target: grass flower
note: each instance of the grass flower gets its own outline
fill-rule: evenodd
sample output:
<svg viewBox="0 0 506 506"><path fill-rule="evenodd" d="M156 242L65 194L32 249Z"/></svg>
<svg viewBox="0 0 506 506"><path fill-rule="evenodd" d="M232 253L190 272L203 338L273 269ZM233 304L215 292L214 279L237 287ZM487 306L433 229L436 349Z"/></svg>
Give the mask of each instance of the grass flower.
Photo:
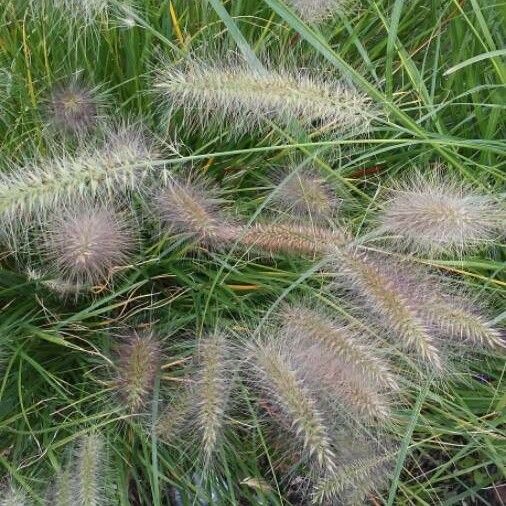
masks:
<svg viewBox="0 0 506 506"><path fill-rule="evenodd" d="M340 280L343 285L357 294L379 318L384 327L392 330L399 339L400 347L416 352L421 359L436 370L442 370L442 360L436 341L435 334L423 315L423 293L424 289L423 280L413 280L409 275L405 275L408 266L380 256L376 257L345 248L336 254L336 267L340 275Z"/></svg>
<svg viewBox="0 0 506 506"><path fill-rule="evenodd" d="M284 308L281 314L281 319L283 326L283 331L289 340L302 341L309 345L318 343L331 352L340 360L357 373L359 377L365 378L373 384L390 389L397 390L399 386L395 377L389 369L388 364L381 355L381 353L365 343L359 336L322 311L302 305L292 305Z"/></svg>
<svg viewBox="0 0 506 506"><path fill-rule="evenodd" d="M0 506L24 506L28 504L26 497L23 493L13 488L10 488L4 491L0 490L1 497L0 498Z"/></svg>
<svg viewBox="0 0 506 506"><path fill-rule="evenodd" d="M287 419L292 430L293 436L303 449L306 459L315 463L319 469L332 470L335 465L335 455L332 443L332 429L328 424L324 413L318 404L318 400L298 375L289 353L275 342L268 342L264 343L258 343L252 347L252 364L253 372L259 383L260 387L264 389L268 395L268 400L274 404Z"/></svg>
<svg viewBox="0 0 506 506"><path fill-rule="evenodd" d="M59 86L54 89L47 105L47 111L49 123L57 129L75 134L81 134L86 132L96 126L99 120L101 103L97 88L92 88L81 83L75 79L65 86Z"/></svg>
<svg viewBox="0 0 506 506"><path fill-rule="evenodd" d="M74 504L78 506L99 506L104 504L103 471L103 442L100 436L96 434L90 434L83 437L80 443L75 457L75 461L73 481L74 484L73 497Z"/></svg>
<svg viewBox="0 0 506 506"><path fill-rule="evenodd" d="M179 233L206 244L216 244L220 241L229 240L233 237L232 229L221 208L221 202L217 192L207 180L201 178L197 179L191 177L185 180L172 180L157 194L156 199L159 215L170 232Z"/></svg>
<svg viewBox="0 0 506 506"><path fill-rule="evenodd" d="M301 224L287 223L257 223L251 226L236 231L237 239L242 246L271 254L291 254L313 256L324 256L337 245L341 245L347 238L341 230Z"/></svg>
<svg viewBox="0 0 506 506"><path fill-rule="evenodd" d="M506 223L506 210L492 197L475 191L460 180L437 172L433 172L427 175L416 173L392 190L384 205L384 210L379 218L380 230L385 233L399 236L402 244L413 250L431 253L462 253L498 238L504 231Z"/></svg>
<svg viewBox="0 0 506 506"><path fill-rule="evenodd" d="M74 209L66 208L59 214L55 214L46 226L44 242L44 247L47 258L55 271L60 273L65 280L78 284L92 284L104 281L111 275L114 269L125 264L134 247L134 238L127 222L121 215L106 207L98 205L80 205Z"/></svg>
<svg viewBox="0 0 506 506"><path fill-rule="evenodd" d="M118 362L117 367L116 387L123 403L129 412L138 413L150 401L156 378L160 365L161 349L155 337L150 333L141 334L135 331L131 331L123 339L117 349Z"/></svg>
<svg viewBox="0 0 506 506"><path fill-rule="evenodd" d="M285 174L280 178L274 191L272 198L277 207L296 214L308 216L312 221L319 221L333 216L338 206L338 200L332 190L322 177L315 170L300 170Z"/></svg>
<svg viewBox="0 0 506 506"><path fill-rule="evenodd" d="M54 8L59 9L65 12L65 14L76 20L83 21L89 23L98 16L107 13L110 7L110 3L109 0L46 0L46 3L50 3Z"/></svg>
<svg viewBox="0 0 506 506"><path fill-rule="evenodd" d="M110 133L101 148L86 149L77 156L66 155L30 164L12 171L0 174L0 218L10 223L16 223L27 217L39 216L55 208L69 203L73 205L76 197L102 195L116 195L140 188L150 171L151 163L156 157L155 151L140 131L132 128L123 127Z"/></svg>
<svg viewBox="0 0 506 506"><path fill-rule="evenodd" d="M294 121L301 123L310 129L316 125L328 131L361 133L367 131L372 120L378 113L373 111L370 99L344 83L311 76L300 71L288 72L272 70L261 72L253 70L243 64L234 63L221 65L194 60L190 60L180 66L168 66L160 72L156 88L172 109L182 109L186 119L203 127L212 119L217 122L227 121L229 127L241 132L253 132L270 120L286 125Z"/></svg>
<svg viewBox="0 0 506 506"><path fill-rule="evenodd" d="M352 2L349 0L288 0L288 2L302 19L312 22L317 22L322 20L346 9L349 9Z"/></svg>

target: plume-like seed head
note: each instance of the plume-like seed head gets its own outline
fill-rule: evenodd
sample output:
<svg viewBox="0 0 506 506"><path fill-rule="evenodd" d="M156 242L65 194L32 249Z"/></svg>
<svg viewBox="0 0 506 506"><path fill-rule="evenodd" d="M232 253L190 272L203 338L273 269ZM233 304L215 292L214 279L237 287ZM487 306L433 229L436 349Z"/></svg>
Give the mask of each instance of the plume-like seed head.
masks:
<svg viewBox="0 0 506 506"><path fill-rule="evenodd" d="M35 162L8 172L0 173L0 218L9 224L18 223L24 219L35 216L39 218L49 211L66 204L74 205L75 199L84 196L88 197L124 194L133 189L138 190L151 170L151 163L158 156L139 129L122 127L109 133L103 145L98 149L94 147L86 149L76 156L65 155Z"/></svg>
<svg viewBox="0 0 506 506"><path fill-rule="evenodd" d="M229 403L232 382L234 371L234 363L230 346L225 335L219 331L199 341L197 356L197 371L193 391L195 405L194 408L196 428L200 438L202 453L205 465L210 462L220 442L225 423L225 416Z"/></svg>
<svg viewBox="0 0 506 506"><path fill-rule="evenodd" d="M200 242L215 244L221 240L231 240L231 228L220 208L220 200L216 192L211 185L202 179L198 180L189 178L185 181L171 180L166 187L158 193L156 199L160 217L170 231L183 234L195 239Z"/></svg>
<svg viewBox="0 0 506 506"><path fill-rule="evenodd" d="M289 72L274 70L256 71L243 64L233 63L221 65L194 60L188 60L181 66L170 65L161 71L156 87L172 108L181 108L186 119L204 128L210 120L220 123L227 120L228 127L238 132L254 132L268 120L273 120L283 124L298 122L308 128L312 128L316 125L328 131L363 133L368 130L373 117L377 117L378 113L373 111L370 99L343 82L327 80L305 74L300 71Z"/></svg>
<svg viewBox="0 0 506 506"><path fill-rule="evenodd" d="M90 434L83 437L78 447L75 458L75 465L73 471L73 480L74 486L73 497L77 505L82 506L100 506L104 505L103 467L103 450L104 444L102 438L96 434Z"/></svg>
<svg viewBox="0 0 506 506"><path fill-rule="evenodd" d="M347 288L355 292L362 302L367 302L373 313L378 316L384 327L392 330L399 339L400 346L406 349L415 351L422 360L436 370L441 371L443 366L440 352L436 343L435 333L423 313L424 294L431 288L424 285L424 279L415 280L405 272L409 270L408 265L398 263L386 257L369 255L347 248L342 248L336 255L336 267L340 275L340 282Z"/></svg>
<svg viewBox="0 0 506 506"><path fill-rule="evenodd" d="M313 462L321 470L332 470L335 465L335 456L331 438L331 429L328 425L324 413L318 404L317 399L300 378L289 354L284 348L273 342L259 343L252 346L252 362L253 372L257 379L260 386L268 395L268 401L273 403L286 417L296 439L302 446L306 459Z"/></svg>
<svg viewBox="0 0 506 506"><path fill-rule="evenodd" d="M294 9L304 20L312 22L318 22L339 12L350 9L353 3L351 0L288 0L289 3Z"/></svg>
<svg viewBox="0 0 506 506"><path fill-rule="evenodd" d="M100 116L100 108L101 104L97 90L89 87L75 80L66 86L59 86L53 92L48 104L48 118L51 124L58 129L76 134L81 134L96 126Z"/></svg>
<svg viewBox="0 0 506 506"><path fill-rule="evenodd" d="M376 443L358 439L349 433L348 438L343 438L340 447L340 462L337 468L323 477L317 482L313 492L313 504L341 504L349 506L362 506L368 502L372 495L381 492L388 484L389 477L392 471L392 466L396 453L386 448L382 448Z"/></svg>
<svg viewBox="0 0 506 506"><path fill-rule="evenodd" d="M117 350L118 361L117 370L116 387L123 403L130 412L137 413L150 401L153 388L160 364L161 350L156 338L150 333L139 333L131 330L123 339Z"/></svg>
<svg viewBox="0 0 506 506"><path fill-rule="evenodd" d="M477 192L456 179L436 172L428 175L414 174L409 180L397 185L385 203L383 212L380 217L380 229L386 233L401 237L404 245L411 249L431 253L462 253L499 237L506 228L506 211L494 198Z"/></svg>
<svg viewBox="0 0 506 506"><path fill-rule="evenodd" d="M11 487L6 490L0 490L0 506L24 506L28 504L25 495L20 491L16 489Z"/></svg>
<svg viewBox="0 0 506 506"><path fill-rule="evenodd" d="M380 389L385 388L397 390L399 386L395 377L389 369L388 364L379 351L366 344L364 340L354 332L322 311L308 306L294 304L284 308L281 314L282 329L288 340L303 343L310 346L316 344L331 352L341 361L354 372L357 379L361 378Z"/></svg>
<svg viewBox="0 0 506 506"><path fill-rule="evenodd" d="M343 243L346 239L344 233L338 229L325 228L317 226L289 223L258 223L251 226L237 231L238 240L241 245L269 254L275 254L279 253L288 255L292 254L321 257L329 253L335 246Z"/></svg>
<svg viewBox="0 0 506 506"><path fill-rule="evenodd" d="M62 273L65 279L78 283L92 284L105 280L112 272L114 268L124 265L133 249L134 245L133 235L129 228L128 224L121 215L106 207L94 205L83 205L73 209L67 208L58 215L54 216L52 222L48 225L45 246L48 258L55 267L56 271Z"/></svg>
<svg viewBox="0 0 506 506"><path fill-rule="evenodd" d="M37 3L52 5L54 8L63 10L65 14L81 22L89 23L98 16L106 13L110 7L110 3L109 0L31 0L37 7Z"/></svg>
<svg viewBox="0 0 506 506"><path fill-rule="evenodd" d="M315 170L301 170L283 175L279 180L273 194L273 199L277 206L290 212L294 212L298 215L306 215L314 221L318 221L327 218L331 218L334 214L338 206L338 200L332 190L322 177Z"/></svg>

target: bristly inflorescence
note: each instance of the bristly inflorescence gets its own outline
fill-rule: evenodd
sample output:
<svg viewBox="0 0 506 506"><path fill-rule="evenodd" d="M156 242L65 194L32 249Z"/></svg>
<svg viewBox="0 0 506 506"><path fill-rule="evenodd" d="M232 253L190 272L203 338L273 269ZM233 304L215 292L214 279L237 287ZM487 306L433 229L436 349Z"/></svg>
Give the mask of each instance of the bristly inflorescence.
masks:
<svg viewBox="0 0 506 506"><path fill-rule="evenodd" d="M138 128L128 127L121 127L110 132L100 147L86 148L76 155L65 154L46 160L39 160L7 172L0 174L0 219L10 224L19 223L28 218L39 217L65 204L74 203L75 198L82 197L122 195L131 190L139 190L151 172L152 163L157 157L156 151Z"/></svg>
<svg viewBox="0 0 506 506"><path fill-rule="evenodd" d="M115 385L123 406L130 412L139 413L150 401L161 360L161 348L155 336L150 332L138 332L133 330L123 337L117 348L117 374Z"/></svg>
<svg viewBox="0 0 506 506"><path fill-rule="evenodd" d="M0 506L23 506L28 505L27 499L25 495L20 491L10 486L7 490L0 490Z"/></svg>
<svg viewBox="0 0 506 506"><path fill-rule="evenodd" d="M318 22L339 12L342 12L351 8L353 3L351 0L288 0L288 2L294 9L305 21Z"/></svg>
<svg viewBox="0 0 506 506"><path fill-rule="evenodd" d="M406 180L396 185L390 192L389 196L384 203L384 209L379 218L380 231L397 236L396 243L402 247L426 253L444 253L461 254L481 245L489 243L503 234L506 227L506 209L492 196L477 192L471 187L460 181L454 176L443 174L439 171L433 171L427 174L414 173Z"/></svg>
<svg viewBox="0 0 506 506"><path fill-rule="evenodd" d="M331 188L322 176L314 169L297 170L287 171L277 178L277 184L271 198L278 208L285 210L296 215L301 215L308 218L313 221L319 221L333 217L338 207L339 202Z"/></svg>
<svg viewBox="0 0 506 506"><path fill-rule="evenodd" d="M290 353L283 345L273 340L265 342L260 342L251 346L251 366L253 375L258 383L260 389L266 393L268 402L273 404L286 418L295 438L303 450L305 460L311 462L317 469L329 472L335 468L335 454L332 442L332 427L327 419L325 411L320 407L317 396L305 385L303 380L299 375Z"/></svg>
<svg viewBox="0 0 506 506"><path fill-rule="evenodd" d="M369 98L343 82L323 79L300 71L284 71L271 69L260 72L240 63L218 64L193 59L179 66L169 65L160 72L156 88L172 109L182 109L186 120L191 124L204 127L211 121L226 120L228 128L239 133L255 131L259 126L264 126L271 120L286 125L296 121L308 128L318 127L326 131L361 133L367 132L373 119L378 116Z"/></svg>
<svg viewBox="0 0 506 506"><path fill-rule="evenodd" d="M50 125L58 130L68 132L79 135L85 133L97 125L100 119L102 102L97 88L93 88L84 84L75 78L65 86L61 85L56 87L53 91L47 105L47 116Z"/></svg>
<svg viewBox="0 0 506 506"><path fill-rule="evenodd" d="M88 434L82 438L77 449L74 461L73 474L73 497L77 506L100 506L104 504L104 488L103 461L104 443L101 436L97 434Z"/></svg>
<svg viewBox="0 0 506 506"><path fill-rule="evenodd" d="M215 245L224 240L229 240L233 237L232 228L222 209L222 200L214 187L206 179L189 176L185 179L173 179L161 190L156 195L157 208L161 219L169 232L182 234L202 243Z"/></svg>
<svg viewBox="0 0 506 506"><path fill-rule="evenodd" d="M106 281L115 269L124 265L133 251L135 243L134 234L128 223L121 214L105 206L94 204L79 205L74 209L64 208L50 220L45 227L43 240L44 248L48 263L52 270L60 274L67 282L79 284L93 284Z"/></svg>
<svg viewBox="0 0 506 506"><path fill-rule="evenodd" d="M60 9L68 16L82 22L88 23L94 20L98 16L107 13L110 8L111 3L110 0L32 0L32 3L36 6L43 4L50 5L56 9Z"/></svg>

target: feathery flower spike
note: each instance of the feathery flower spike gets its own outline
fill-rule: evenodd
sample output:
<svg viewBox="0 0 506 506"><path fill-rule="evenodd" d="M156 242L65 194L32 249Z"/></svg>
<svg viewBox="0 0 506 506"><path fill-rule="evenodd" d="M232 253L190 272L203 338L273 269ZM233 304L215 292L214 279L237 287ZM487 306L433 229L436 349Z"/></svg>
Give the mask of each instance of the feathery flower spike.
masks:
<svg viewBox="0 0 506 506"><path fill-rule="evenodd" d="M297 375L296 369L286 351L273 343L258 343L252 347L252 363L254 372L259 380L259 384L269 393L269 400L275 403L289 420L295 437L300 441L307 457L317 463L322 470L333 470L335 465L335 454L331 444L330 429L325 422L325 418L316 400Z"/></svg>
<svg viewBox="0 0 506 506"><path fill-rule="evenodd" d="M352 3L350 0L288 0L289 3L294 9L304 20L312 22L318 22L332 15L332 14L349 9Z"/></svg>
<svg viewBox="0 0 506 506"><path fill-rule="evenodd" d="M382 319L385 326L392 329L398 336L402 347L416 351L423 360L438 370L442 370L442 363L440 354L429 326L423 317L422 304L417 305L416 293L423 288L423 281L417 286L409 285L408 279L401 276L402 270L408 268L393 262L391 266L382 257L375 260L371 256L347 249L336 251L336 267L341 275L342 283L370 304L371 309Z"/></svg>
<svg viewBox="0 0 506 506"><path fill-rule="evenodd" d="M103 442L100 436L96 434L90 434L83 437L80 443L76 454L74 471L75 475L73 478L75 487L73 496L77 506L99 506L104 504L103 475Z"/></svg>
<svg viewBox="0 0 506 506"><path fill-rule="evenodd" d="M131 331L128 335L124 337L122 342L118 347L117 352L118 358L116 387L124 404L130 412L135 413L139 412L150 400L156 377L160 364L160 356L161 352L160 347L154 336L150 333L141 334L135 331Z"/></svg>
<svg viewBox="0 0 506 506"><path fill-rule="evenodd" d="M13 488L9 488L8 490L4 491L0 490L1 497L0 498L0 506L23 506L27 505L26 499L25 495L21 492Z"/></svg>
<svg viewBox="0 0 506 506"><path fill-rule="evenodd" d="M292 305L284 308L281 314L284 332L289 340L301 340L308 344L319 343L332 352L361 376L368 379L373 384L395 390L399 388L397 381L390 371L385 360L375 354L373 349L360 342L359 337L321 311L300 305Z"/></svg>
<svg viewBox="0 0 506 506"><path fill-rule="evenodd" d="M432 253L462 253L499 237L506 228L506 210L490 196L478 193L455 178L437 172L427 175L416 173L408 180L396 186L385 203L384 208L379 220L381 231L401 237L409 249Z"/></svg>
<svg viewBox="0 0 506 506"><path fill-rule="evenodd" d="M211 120L219 120L228 121L228 126L240 132L253 132L267 120L273 120L285 125L296 121L309 128L316 126L328 131L362 133L367 132L373 118L378 116L373 107L369 98L342 82L327 80L305 74L300 71L288 72L269 70L262 72L255 71L243 64L218 65L190 59L182 66L168 66L161 71L156 87L172 109L182 108L186 117L203 127Z"/></svg>
<svg viewBox="0 0 506 506"><path fill-rule="evenodd" d="M72 209L63 209L60 215L55 215L47 227L44 247L49 260L63 276L65 280L79 284L93 284L105 280L112 272L114 268L124 265L133 249L134 243L133 234L129 229L128 224L121 216L110 209L102 206L89 206L85 205Z"/></svg>
<svg viewBox="0 0 506 506"><path fill-rule="evenodd" d="M72 18L78 21L89 23L98 16L106 13L110 7L110 3L109 0L45 0L45 3L53 4L54 8L62 10ZM44 0L32 0L32 2L37 1L44 3Z"/></svg>
<svg viewBox="0 0 506 506"><path fill-rule="evenodd" d="M273 195L273 200L279 207L288 211L309 216L313 220L321 220L325 218L331 218L335 211L338 205L338 200L331 189L326 183L324 179L314 170L302 170L295 173L284 174L279 180Z"/></svg>

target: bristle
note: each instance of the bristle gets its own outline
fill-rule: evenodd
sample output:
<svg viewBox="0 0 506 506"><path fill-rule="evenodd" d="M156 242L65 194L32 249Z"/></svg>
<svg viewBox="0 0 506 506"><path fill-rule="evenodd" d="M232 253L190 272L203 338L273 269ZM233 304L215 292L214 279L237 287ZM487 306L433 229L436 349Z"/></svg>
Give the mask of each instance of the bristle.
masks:
<svg viewBox="0 0 506 506"><path fill-rule="evenodd" d="M74 79L70 84L58 87L53 91L47 107L49 123L56 129L76 134L80 134L84 133L97 125L100 115L99 109L101 104L97 90L87 86Z"/></svg>
<svg viewBox="0 0 506 506"><path fill-rule="evenodd" d="M399 388L397 381L389 369L384 359L374 353L373 349L360 342L359 337L321 311L300 305L293 305L284 308L281 315L284 329L288 339L302 340L309 344L319 343L332 352L342 361L373 384L395 390Z"/></svg>
<svg viewBox="0 0 506 506"><path fill-rule="evenodd" d="M330 470L334 468L335 453L331 443L331 430L325 421L325 417L319 407L317 401L299 378L288 354L285 350L271 343L259 343L253 347L252 355L254 372L258 378L260 387L266 390L269 395L269 401L274 402L288 419L295 437L303 447L306 458L316 463L322 470Z"/></svg>
<svg viewBox="0 0 506 506"><path fill-rule="evenodd" d="M342 361L326 348L318 343L309 343L304 339L294 340L287 336L286 343L290 348L293 359L293 363L305 385L312 385L313 390L319 392L321 397L332 405L338 404L340 413L345 413L361 423L376 423L386 421L391 415L390 405L385 394L385 389L371 382L369 378L360 373L354 366Z"/></svg>
<svg viewBox="0 0 506 506"><path fill-rule="evenodd" d="M102 472L103 450L103 442L101 437L96 434L90 434L83 437L80 443L76 454L73 481L74 485L73 498L77 506L100 506L104 504L103 476Z"/></svg>
<svg viewBox="0 0 506 506"><path fill-rule="evenodd" d="M349 506L362 506L368 502L372 495L385 488L388 481L393 455L387 452L378 450L369 445L364 445L364 441L358 441L351 434L349 438L341 447L341 463L334 472L327 474L316 484L313 495L313 504L341 504Z"/></svg>
<svg viewBox="0 0 506 506"><path fill-rule="evenodd" d="M65 15L76 21L87 23L91 22L99 15L107 13L110 7L110 0L31 0L34 5L41 4L51 5L54 8L64 11Z"/></svg>
<svg viewBox="0 0 506 506"><path fill-rule="evenodd" d="M156 157L156 153L138 130L123 128L110 134L102 147L85 150L76 156L65 155L19 168L13 171L0 174L0 219L9 223L18 223L25 218L42 215L58 207L68 204L73 205L76 198L84 197L105 196L123 194L133 189L139 190L151 168L151 163Z"/></svg>
<svg viewBox="0 0 506 506"><path fill-rule="evenodd" d="M0 506L24 506L28 505L26 497L22 492L16 489L11 487L4 491L0 489Z"/></svg>
<svg viewBox="0 0 506 506"><path fill-rule="evenodd" d="M165 98L171 108L182 108L186 118L191 118L202 126L212 119L217 123L220 119L228 121L228 127L240 131L254 131L269 119L285 124L295 121L312 128L316 124L329 131L342 131L363 132L368 131L372 118L379 113L374 112L369 99L342 82L326 81L316 77L305 75L299 71L289 72L270 70L263 72L258 72L243 64L234 63L220 65L195 60L188 61L181 67L170 65L160 72L156 88Z"/></svg>
<svg viewBox="0 0 506 506"><path fill-rule="evenodd" d="M70 472L71 471L67 469L60 473L57 478L56 483L56 488L53 499L52 506L69 506L73 503L72 477Z"/></svg>
<svg viewBox="0 0 506 506"><path fill-rule="evenodd" d="M55 215L45 227L43 241L48 260L54 271L60 273L66 281L78 284L93 284L106 280L111 274L114 268L124 265L133 250L134 244L133 234L128 224L121 215L103 206L91 204L85 204L72 209L68 208Z"/></svg>
<svg viewBox="0 0 506 506"><path fill-rule="evenodd" d="M408 286L401 275L402 269L407 270L407 266L399 265L386 258L378 258L375 262L371 255L366 255L343 248L336 256L336 267L341 275L341 283L359 295L363 301L367 302L374 313L380 317L385 327L391 329L400 339L400 344L403 348L415 351L423 361L438 370L442 370L442 361L435 340L427 323L423 318L422 309L417 303L417 291L423 290L423 280L417 285Z"/></svg>
<svg viewBox="0 0 506 506"><path fill-rule="evenodd" d="M326 183L324 179L314 170L300 170L295 173L284 174L277 184L273 194L272 198L276 205L280 208L298 215L304 215L315 221L331 218L334 214L338 204L338 201L330 187Z"/></svg>
<svg viewBox="0 0 506 506"><path fill-rule="evenodd" d="M504 348L505 344L504 335L479 312L479 309L471 309L466 302L457 299L452 301L448 301L438 300L425 306L425 312L427 313L429 321L443 331L443 337L448 337L463 341L467 341L473 345L482 346L490 348Z"/></svg>
<svg viewBox="0 0 506 506"><path fill-rule="evenodd" d="M199 435L205 464L210 462L219 444L225 422L225 415L229 402L230 392L233 370L230 346L226 337L222 334L217 332L201 340L199 344L197 360L198 368L193 389L195 406L195 420L197 431Z"/></svg>
<svg viewBox="0 0 506 506"><path fill-rule="evenodd" d="M220 207L220 200L210 183L202 179L193 179L191 177L184 181L172 180L158 194L156 198L160 216L170 232L180 233L207 244L215 244L221 240L230 240L231 228Z"/></svg>
<svg viewBox="0 0 506 506"><path fill-rule="evenodd" d="M161 352L159 344L152 333L139 333L131 330L123 339L117 350L117 358L118 356L116 387L125 408L130 412L137 413L147 405L151 398L157 373L159 369Z"/></svg>
<svg viewBox="0 0 506 506"><path fill-rule="evenodd" d="M398 243L412 250L428 253L445 253L461 254L500 237L504 232L506 221L506 210L491 197L477 192L458 180L437 172L427 175L415 174L408 180L397 185L384 205L384 210L379 220L381 231L400 237Z"/></svg>
<svg viewBox="0 0 506 506"><path fill-rule="evenodd" d="M313 227L306 225L278 223L257 223L252 226L237 232L238 240L240 244L249 248L253 248L257 251L265 252L271 254L281 253L282 254L294 254L312 256L323 256L329 252L332 248L343 243L346 239L345 234L339 230L334 230L329 228Z"/></svg>
<svg viewBox="0 0 506 506"><path fill-rule="evenodd" d="M305 21L318 22L339 12L342 12L351 8L353 2L349 0L288 0L289 3L294 9Z"/></svg>

